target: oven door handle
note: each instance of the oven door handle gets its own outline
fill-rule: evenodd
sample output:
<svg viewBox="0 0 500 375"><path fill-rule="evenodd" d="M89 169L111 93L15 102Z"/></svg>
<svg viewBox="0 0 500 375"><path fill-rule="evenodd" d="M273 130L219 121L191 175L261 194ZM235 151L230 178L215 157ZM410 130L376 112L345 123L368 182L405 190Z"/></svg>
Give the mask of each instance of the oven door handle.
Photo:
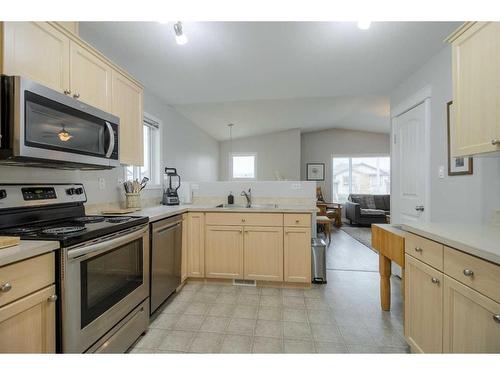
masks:
<svg viewBox="0 0 500 375"><path fill-rule="evenodd" d="M106 126L109 133L110 139L108 149L105 156L107 157L105 158L110 158L111 155L114 149L115 139L114 133L113 129L111 125L108 121L105 121Z"/></svg>
<svg viewBox="0 0 500 375"><path fill-rule="evenodd" d="M120 235L115 238L98 243L73 249L68 251L68 259L71 261L82 261L108 251L126 244L137 239L141 238L148 229L148 225L138 230L124 235Z"/></svg>

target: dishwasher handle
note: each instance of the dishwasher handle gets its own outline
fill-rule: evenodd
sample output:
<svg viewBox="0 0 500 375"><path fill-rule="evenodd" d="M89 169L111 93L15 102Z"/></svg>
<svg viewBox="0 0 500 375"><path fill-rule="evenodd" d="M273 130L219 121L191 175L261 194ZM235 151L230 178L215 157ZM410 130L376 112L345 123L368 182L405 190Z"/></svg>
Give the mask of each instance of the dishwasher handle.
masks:
<svg viewBox="0 0 500 375"><path fill-rule="evenodd" d="M173 224L172 224L165 227L156 228L153 230L155 234L161 234L166 232L174 228L181 226L182 222L178 222Z"/></svg>

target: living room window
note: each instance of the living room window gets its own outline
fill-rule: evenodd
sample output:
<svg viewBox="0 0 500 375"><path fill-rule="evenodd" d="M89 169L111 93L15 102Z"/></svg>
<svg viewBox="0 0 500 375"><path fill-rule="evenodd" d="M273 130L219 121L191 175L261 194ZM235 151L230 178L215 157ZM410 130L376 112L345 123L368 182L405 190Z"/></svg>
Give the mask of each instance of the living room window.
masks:
<svg viewBox="0 0 500 375"><path fill-rule="evenodd" d="M390 156L358 157L344 156L340 157L334 156L332 160L332 200L341 203L345 202L350 194L390 194Z"/></svg>

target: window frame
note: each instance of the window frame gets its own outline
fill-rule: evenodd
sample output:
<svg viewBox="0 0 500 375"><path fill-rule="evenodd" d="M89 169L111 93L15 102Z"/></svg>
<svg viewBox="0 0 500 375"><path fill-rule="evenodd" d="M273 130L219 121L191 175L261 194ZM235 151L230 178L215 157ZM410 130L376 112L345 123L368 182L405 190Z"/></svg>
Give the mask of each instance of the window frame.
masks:
<svg viewBox="0 0 500 375"><path fill-rule="evenodd" d="M258 156L256 152L230 152L229 155L228 168L229 166L229 179L235 181L253 181L257 180L258 173L257 164ZM254 177L250 178L243 178L245 177L235 178L233 175L233 159L236 155L236 157L241 156L250 156L254 157Z"/></svg>
<svg viewBox="0 0 500 375"><path fill-rule="evenodd" d="M162 157L162 142L161 142L163 131L162 121L156 117L145 112L143 114L143 127L146 126L153 128L155 127L147 124L146 119L148 119L152 122L158 124L158 137L151 137L150 146L150 153L149 157L151 161L151 171L156 171L157 175L156 177L157 181L154 183L150 180L144 189L145 190L158 189L162 189L161 169ZM124 168L124 180L127 180L127 169L132 168L133 179L141 180L141 166L126 165ZM155 150L157 150L157 156L155 157Z"/></svg>
<svg viewBox="0 0 500 375"><path fill-rule="evenodd" d="M390 154L382 153L372 153L368 154L331 154L331 166L330 171L331 169L332 176L330 180L331 192L331 200L334 201L334 171L333 169L334 165L333 160L336 158L345 158L349 159L349 172L348 176L349 184L348 182L349 190L349 195L352 194L352 161L353 158L380 158L385 157L389 158L390 166L391 171L389 172L391 181L392 181L392 162ZM391 190L392 186L391 184L389 188Z"/></svg>

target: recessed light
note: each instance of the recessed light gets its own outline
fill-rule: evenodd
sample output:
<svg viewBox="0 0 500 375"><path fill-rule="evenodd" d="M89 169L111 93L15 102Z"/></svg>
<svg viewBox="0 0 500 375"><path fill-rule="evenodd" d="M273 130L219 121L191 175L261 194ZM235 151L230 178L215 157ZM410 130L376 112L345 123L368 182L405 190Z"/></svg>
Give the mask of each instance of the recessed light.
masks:
<svg viewBox="0 0 500 375"><path fill-rule="evenodd" d="M182 45L186 44L188 41L188 40L187 36L183 33L182 24L181 22L177 22L174 26L175 35L177 44Z"/></svg>
<svg viewBox="0 0 500 375"><path fill-rule="evenodd" d="M371 21L358 21L357 25L359 29L364 30L365 30L369 29L371 25Z"/></svg>

